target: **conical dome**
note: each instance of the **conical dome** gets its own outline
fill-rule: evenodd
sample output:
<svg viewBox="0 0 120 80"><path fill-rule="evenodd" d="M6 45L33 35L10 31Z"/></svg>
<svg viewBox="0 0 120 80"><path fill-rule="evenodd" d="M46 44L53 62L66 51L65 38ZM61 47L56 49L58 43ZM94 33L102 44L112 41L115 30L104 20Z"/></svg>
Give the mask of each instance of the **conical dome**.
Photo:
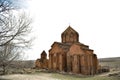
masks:
<svg viewBox="0 0 120 80"><path fill-rule="evenodd" d="M46 59L47 58L47 54L44 50L41 54L41 58L44 59Z"/></svg>
<svg viewBox="0 0 120 80"><path fill-rule="evenodd" d="M68 43L79 42L79 35L73 28L69 26L62 34L61 36L62 38L62 42L64 43Z"/></svg>

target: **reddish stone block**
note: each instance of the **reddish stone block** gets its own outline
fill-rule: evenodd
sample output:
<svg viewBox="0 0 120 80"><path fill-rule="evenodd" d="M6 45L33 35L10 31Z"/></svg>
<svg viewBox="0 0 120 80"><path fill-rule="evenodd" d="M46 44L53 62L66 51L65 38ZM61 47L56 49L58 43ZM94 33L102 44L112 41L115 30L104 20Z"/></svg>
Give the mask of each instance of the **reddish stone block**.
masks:
<svg viewBox="0 0 120 80"><path fill-rule="evenodd" d="M98 67L98 60L96 54L94 54L92 49L89 49L89 46L81 43L79 41L79 35L74 29L69 26L61 35L62 40L60 44L60 42L54 42L52 45L50 50L49 51L49 62L46 58L47 55L44 50L41 55L41 59L37 59L35 65L36 63L36 67L43 68L48 68L49 70L58 71L62 71L82 74L88 75L92 75L97 73Z"/></svg>
<svg viewBox="0 0 120 80"><path fill-rule="evenodd" d="M35 67L38 68L43 69L47 69L48 67L48 62L47 55L45 51L44 50L41 54L41 58L36 60L35 63Z"/></svg>

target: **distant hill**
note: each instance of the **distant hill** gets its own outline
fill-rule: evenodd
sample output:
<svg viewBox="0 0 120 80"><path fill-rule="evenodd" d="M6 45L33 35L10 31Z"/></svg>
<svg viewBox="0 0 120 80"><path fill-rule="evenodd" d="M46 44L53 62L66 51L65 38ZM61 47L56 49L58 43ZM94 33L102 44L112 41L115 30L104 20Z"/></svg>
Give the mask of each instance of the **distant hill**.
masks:
<svg viewBox="0 0 120 80"><path fill-rule="evenodd" d="M120 61L120 57L111 57L109 58L100 58L99 61L102 62L109 62Z"/></svg>
<svg viewBox="0 0 120 80"><path fill-rule="evenodd" d="M33 60L16 60L18 61L13 61L9 66L9 67L14 68L33 68L35 65L35 61Z"/></svg>
<svg viewBox="0 0 120 80"><path fill-rule="evenodd" d="M113 57L109 58L102 58L98 59L99 61L99 65L104 66L109 66L111 68L118 68L119 67L120 69L120 57ZM12 67L15 68L13 67L18 68L33 68L35 65L35 60L22 60L20 61L13 61L10 66L11 67Z"/></svg>
<svg viewBox="0 0 120 80"><path fill-rule="evenodd" d="M110 58L100 58L99 60L99 64L102 66L109 66L111 70L120 70L120 57L112 57Z"/></svg>

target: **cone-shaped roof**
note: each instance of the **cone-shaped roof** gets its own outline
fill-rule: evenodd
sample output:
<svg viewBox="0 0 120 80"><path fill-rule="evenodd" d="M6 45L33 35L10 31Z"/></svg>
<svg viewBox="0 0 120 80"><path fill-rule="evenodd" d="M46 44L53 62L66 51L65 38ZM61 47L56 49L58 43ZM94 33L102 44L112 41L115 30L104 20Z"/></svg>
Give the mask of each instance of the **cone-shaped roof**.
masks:
<svg viewBox="0 0 120 80"><path fill-rule="evenodd" d="M47 53L43 50L44 51L40 54L43 55L47 55Z"/></svg>
<svg viewBox="0 0 120 80"><path fill-rule="evenodd" d="M70 25L62 34L62 35L68 33L72 33L70 32L77 34L78 36L78 32L74 30Z"/></svg>

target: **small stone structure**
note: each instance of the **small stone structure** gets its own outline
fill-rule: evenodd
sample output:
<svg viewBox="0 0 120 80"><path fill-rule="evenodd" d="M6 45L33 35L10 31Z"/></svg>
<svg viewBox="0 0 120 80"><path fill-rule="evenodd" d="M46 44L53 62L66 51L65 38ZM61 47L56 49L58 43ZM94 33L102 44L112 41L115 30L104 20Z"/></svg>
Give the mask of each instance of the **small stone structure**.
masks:
<svg viewBox="0 0 120 80"><path fill-rule="evenodd" d="M98 69L98 60L96 55L92 49L89 49L89 46L84 44L80 42L79 41L79 35L74 29L69 26L62 34L61 37L62 38L61 42L54 42L52 45L50 50L49 51L49 59L48 61L42 63L45 63L41 65L42 61L43 60L41 56L41 59L36 60L36 66L40 68L42 68L44 67L42 66L46 66L44 68L49 68L47 69L54 71L59 71L70 72L79 74L90 75L96 74ZM45 60L47 60L46 57ZM44 65L48 65L49 66L47 66ZM40 55L42 56L42 54Z"/></svg>
<svg viewBox="0 0 120 80"><path fill-rule="evenodd" d="M44 50L41 54L41 58L36 60L35 63L35 68L46 69L48 68L48 62L47 55L45 51Z"/></svg>

